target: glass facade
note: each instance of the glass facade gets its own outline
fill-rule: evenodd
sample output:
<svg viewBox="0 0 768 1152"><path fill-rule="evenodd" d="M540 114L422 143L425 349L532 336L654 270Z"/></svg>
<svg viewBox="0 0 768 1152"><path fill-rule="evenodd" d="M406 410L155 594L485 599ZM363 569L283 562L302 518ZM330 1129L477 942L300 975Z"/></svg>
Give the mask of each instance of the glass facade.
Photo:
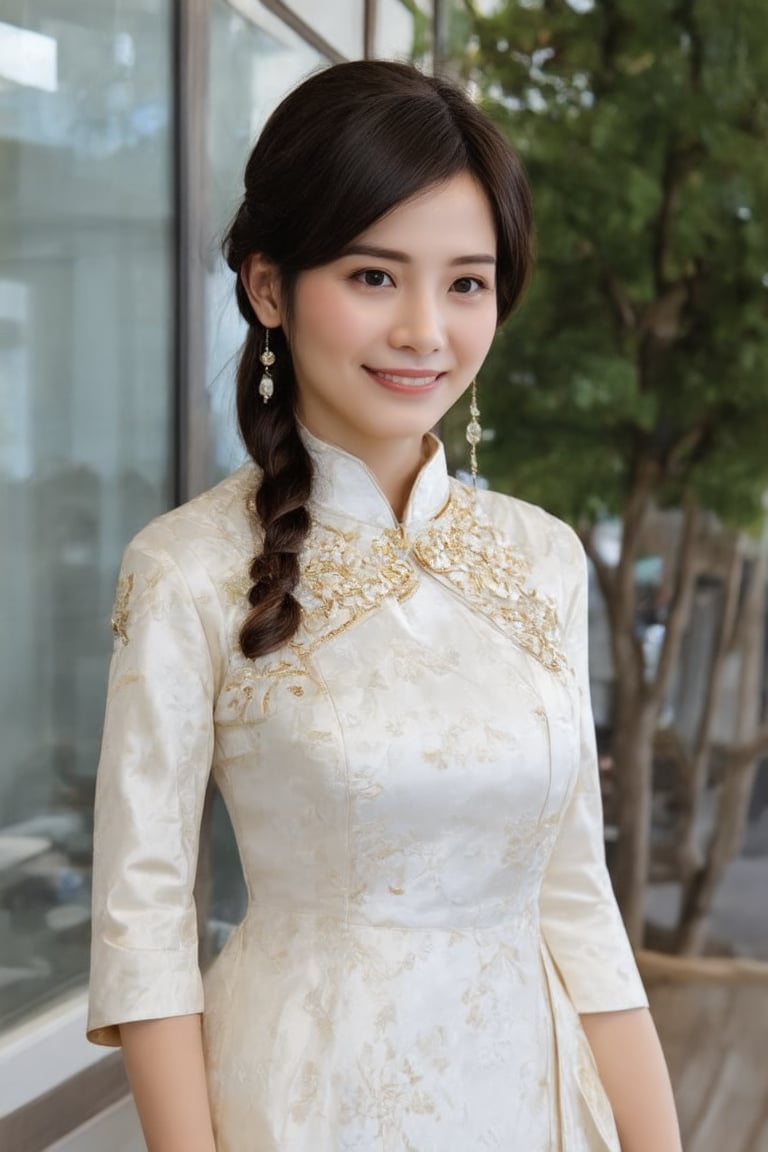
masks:
<svg viewBox="0 0 768 1152"><path fill-rule="evenodd" d="M110 617L120 554L135 531L205 479L212 484L243 459L234 421L234 371L243 328L235 307L232 278L220 254L221 238L240 196L246 154L265 119L287 90L331 59L361 57L367 45L376 55L408 57L414 42L414 17L402 0L347 0L329 5L240 0L0 0L0 705L0 1086L0 1146L10 1112L87 1066L68 1044L53 1044L57 1008L83 1002L88 969L92 805L111 643ZM239 864L225 812L215 803L202 856L209 880L206 907L214 950L242 912ZM204 368L210 461L193 482L185 474L185 397L193 391L181 368L188 332L204 333ZM182 321L184 164L182 138L203 156L203 181L195 200L195 235L205 237L191 313ZM206 45L201 119L179 97L194 67L184 57L183 25ZM32 1049L14 1063L15 1038L33 1035L38 1019L46 1068L36 1092Z"/></svg>
<svg viewBox="0 0 768 1152"><path fill-rule="evenodd" d="M88 966L91 808L104 699L104 677L111 643L108 623L119 556L134 531L171 501L172 232L171 61L170 4L163 0L134 3L0 3L0 342L0 732L0 1030L68 987L85 982Z"/></svg>
<svg viewBox="0 0 768 1152"><path fill-rule="evenodd" d="M0 0L0 1148L21 1152L44 1143L7 1139L14 1114L39 1108L45 1095L71 1078L75 1094L88 1060L102 1063L104 1054L85 1045L83 996L88 972L92 804L111 642L110 617L119 558L132 533L184 494L215 482L243 459L234 419L234 373L244 328L235 307L232 278L220 255L221 238L238 202L247 153L264 120L288 89L329 60L364 55L448 62L466 36L467 8L460 0L20 0ZM681 981L656 994L683 1112L702 1112L695 1126L701 1150L714 1123L714 1093L702 1104L690 1085L716 1082L688 1065L693 1048L734 1083L728 1140L745 1121L749 1062L739 1048L741 1020L755 1021L754 1052L758 1051L757 975L749 988L712 984L694 1013L690 1038L682 1033L680 1004L695 991ZM742 852L731 866L713 908L715 949L768 960L763 897L768 824L768 779L765 763L754 788ZM202 846L201 886L208 953L217 949L242 913L244 897L238 858L226 813L215 799ZM595 602L592 658L597 718L609 721L611 676L603 621ZM59 1152L143 1145L134 1116L129 1123L136 1141L121 1143L113 1128L55 1145ZM660 875L652 890L653 916L662 935L674 924L675 896ZM183 413L192 393L203 398L201 467L186 468L195 450ZM698 667L711 637L701 629L683 657ZM191 293L182 272L185 244L194 251ZM749 1148L768 1148L764 1111ZM190 65L182 29L205 51ZM40 1036L18 1061L17 1037ZM198 162L192 179L183 158L189 142ZM700 706L701 691L691 689L690 707ZM199 98L188 105L183 94L191 87Z"/></svg>
<svg viewBox="0 0 768 1152"><path fill-rule="evenodd" d="M245 162L261 126L285 93L311 72L329 61L270 13L263 5L249 5L249 20L223 0L214 0L211 10L208 71L209 91L207 126L210 219L207 231L211 241L206 264L206 327L207 363L206 378L213 429L212 484L242 462L243 450L237 435L234 414L234 383L237 353L246 331L234 301L233 278L221 255L221 240L239 202L242 191Z"/></svg>
<svg viewBox="0 0 768 1152"><path fill-rule="evenodd" d="M243 462L244 450L238 436L234 408L237 353L246 331L236 306L232 276L221 254L221 239L241 197L245 163L252 144L266 118L287 91L328 60L262 7L251 9L252 20L247 20L222 0L215 0L212 7L209 47L209 100L207 129L211 247L206 265L206 312L207 382L213 446L210 481L214 483ZM205 901L209 929L208 952L218 951L245 910L245 893L237 850L227 813L217 794L212 808L210 885Z"/></svg>

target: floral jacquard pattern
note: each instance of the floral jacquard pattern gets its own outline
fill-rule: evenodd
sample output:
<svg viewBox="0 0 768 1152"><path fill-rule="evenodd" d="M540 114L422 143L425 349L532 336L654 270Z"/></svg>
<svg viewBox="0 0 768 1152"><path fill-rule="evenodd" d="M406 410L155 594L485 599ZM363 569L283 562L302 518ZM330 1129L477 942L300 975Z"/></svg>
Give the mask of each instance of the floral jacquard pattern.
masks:
<svg viewBox="0 0 768 1152"><path fill-rule="evenodd" d="M471 491L458 483L452 486L450 501L442 513L426 527L411 534L401 527L388 529L368 540L360 531L340 529L320 523L314 525L306 550L298 594L303 610L301 630L289 645L291 658L269 663L261 674L276 676L295 675L298 665L308 674L307 662L319 645L330 641L373 612L389 598L402 602L412 596L419 584L419 568L451 587L469 605L510 635L515 642L552 673L562 673L568 666L561 649L561 628L554 602L530 586L531 560L523 548L511 545L493 525L478 513Z"/></svg>
<svg viewBox="0 0 768 1152"><path fill-rule="evenodd" d="M314 639L328 640L344 631L358 619L379 607L386 598L393 597L401 601L413 594L418 584L416 573L391 533L375 538L367 549L362 548L359 535L321 526L314 535L302 575L301 598L304 611L303 622L305 632Z"/></svg>
<svg viewBox="0 0 768 1152"><path fill-rule="evenodd" d="M117 1044L122 1022L202 1013L207 1086L218 1152L619 1152L619 1137L579 1019L580 1013L622 1011L646 1003L605 869L598 774L588 703L586 565L576 534L539 509L493 492L474 492L449 480L441 447L433 441L398 525L376 477L343 450L308 439L316 474L297 593L304 614L292 641L254 661L243 656L238 638L248 606L248 569L261 537L250 503L260 477L249 464L209 492L147 526L126 551L114 614L115 640L96 805L93 938L88 1030L101 1043ZM194 888L202 814L212 771L232 821L249 897L247 913L203 978L199 968Z"/></svg>
<svg viewBox="0 0 768 1152"><path fill-rule="evenodd" d="M499 531L479 513L470 491L455 483L452 489L451 502L447 515L440 517L425 534L414 542L413 553L420 564L456 589L471 606L499 625L508 629L518 644L552 672L560 673L568 666L560 649L561 629L555 605L551 599L541 595L528 584L532 566L530 558L521 548L511 546Z"/></svg>
<svg viewBox="0 0 768 1152"><path fill-rule="evenodd" d="M117 585L115 600L111 622L112 629L115 636L124 644L128 643L128 636L127 627L129 612L129 606L135 583L135 576L132 572L122 576Z"/></svg>

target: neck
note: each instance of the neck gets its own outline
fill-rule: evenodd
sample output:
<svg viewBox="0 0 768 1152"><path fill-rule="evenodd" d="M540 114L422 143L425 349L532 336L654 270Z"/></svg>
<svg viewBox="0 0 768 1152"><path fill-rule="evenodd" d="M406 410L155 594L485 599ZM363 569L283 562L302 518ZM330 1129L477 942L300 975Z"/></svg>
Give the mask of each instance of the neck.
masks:
<svg viewBox="0 0 768 1152"><path fill-rule="evenodd" d="M363 462L374 476L379 487L389 503L395 518L399 523L403 519L415 480L430 454L430 441L422 435L395 441L372 441L365 438L340 440L332 434L324 434L323 429L312 426L308 421L302 420L309 431L319 439L343 450Z"/></svg>
<svg viewBox="0 0 768 1152"><path fill-rule="evenodd" d="M369 453L360 457L375 476L379 485L387 499L398 522L403 520L411 492L416 479L428 456L429 450L428 442L422 437L416 441L398 445L396 452L391 445L380 453Z"/></svg>

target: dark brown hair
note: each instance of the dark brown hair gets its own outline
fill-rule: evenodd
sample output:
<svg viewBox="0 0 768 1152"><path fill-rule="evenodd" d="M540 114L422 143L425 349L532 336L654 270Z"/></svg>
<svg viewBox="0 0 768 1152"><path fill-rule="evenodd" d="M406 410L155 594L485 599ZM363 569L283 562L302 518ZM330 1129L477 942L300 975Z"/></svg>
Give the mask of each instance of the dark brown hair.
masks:
<svg viewBox="0 0 768 1152"><path fill-rule="evenodd" d="M244 656L254 658L279 648L293 636L300 622L300 607L293 594L299 577L299 556L310 527L308 506L312 483L312 462L300 437L294 412L297 386L285 333L279 328L270 330L270 345L276 355L273 398L265 405L258 393L265 332L254 313L239 274L247 257L259 252L276 265L289 320L296 281L301 272L333 261L354 239L398 205L466 170L474 176L488 196L497 232L497 299L499 324L512 312L525 290L532 266L532 215L529 189L521 164L502 134L462 91L444 78L426 76L410 65L380 61L359 61L335 65L311 76L283 100L267 122L246 164L244 200L225 237L224 250L229 267L238 275L236 289L239 308L249 327L237 373L237 408L240 431L248 452L262 471L254 505L264 536L262 550L251 563L250 611L241 629L240 642Z"/></svg>

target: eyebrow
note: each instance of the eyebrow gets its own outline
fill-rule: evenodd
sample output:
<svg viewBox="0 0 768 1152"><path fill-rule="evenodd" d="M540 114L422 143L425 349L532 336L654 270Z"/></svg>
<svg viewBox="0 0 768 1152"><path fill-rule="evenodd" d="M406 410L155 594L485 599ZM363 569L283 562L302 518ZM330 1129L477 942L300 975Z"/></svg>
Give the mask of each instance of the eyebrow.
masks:
<svg viewBox="0 0 768 1152"><path fill-rule="evenodd" d="M352 256L363 256L376 258L398 263L409 264L413 262L411 257L406 253L395 250L369 245L356 244L348 247L341 252L340 258ZM496 265L496 257L486 253L478 253L459 256L454 258L448 263L452 266L458 266L468 264L485 264Z"/></svg>

